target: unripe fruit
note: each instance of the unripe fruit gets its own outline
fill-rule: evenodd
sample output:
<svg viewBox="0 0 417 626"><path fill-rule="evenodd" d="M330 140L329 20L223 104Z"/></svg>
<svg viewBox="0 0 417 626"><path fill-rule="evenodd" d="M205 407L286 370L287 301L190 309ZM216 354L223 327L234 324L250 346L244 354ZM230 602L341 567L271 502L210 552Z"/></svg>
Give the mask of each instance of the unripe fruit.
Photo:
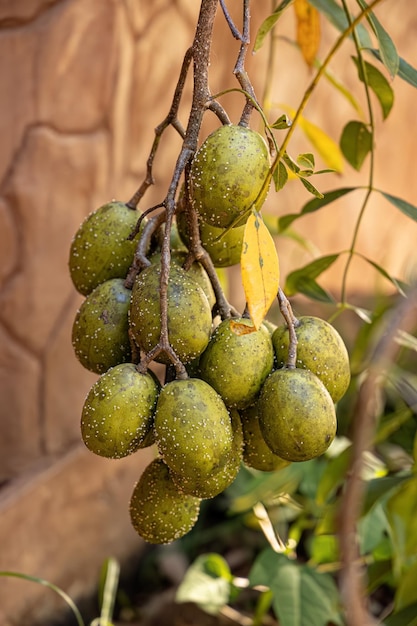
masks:
<svg viewBox="0 0 417 626"><path fill-rule="evenodd" d="M144 471L133 491L130 502L130 516L132 525L138 534L146 541L153 544L167 544L187 534L194 526L198 518L200 507L200 499L179 492L172 480L168 469L163 460L158 458L151 462Z"/></svg>
<svg viewBox="0 0 417 626"><path fill-rule="evenodd" d="M206 349L200 358L200 376L207 382L220 394L227 407L244 408L255 402L264 381L272 369L274 356L271 338L266 328L262 326L255 332L252 321L245 318L235 318L222 321L215 330ZM254 331L246 334L239 334L235 331L236 325L245 326Z"/></svg>
<svg viewBox="0 0 417 626"><path fill-rule="evenodd" d="M334 404L330 395L326 388L319 378L309 370L284 368L273 372L265 381L258 402L259 418L261 431L266 442L275 455L289 461L305 461L322 455L327 449L335 437L337 424Z"/></svg>
<svg viewBox="0 0 417 626"><path fill-rule="evenodd" d="M239 471L242 459L243 445L243 435L242 426L238 412L232 409L230 414L233 432L233 443L231 452L224 466L218 470L206 476L202 476L188 473L184 474L177 474L171 470L171 475L174 482L180 491L203 499L212 498L221 493L233 483Z"/></svg>
<svg viewBox="0 0 417 626"><path fill-rule="evenodd" d="M128 314L131 292L124 287L124 281L120 279L111 279L97 286L85 299L76 315L72 330L72 341L75 353L81 364L87 369L95 373L102 374L111 367L130 360L131 352L128 331Z"/></svg>
<svg viewBox="0 0 417 626"><path fill-rule="evenodd" d="M229 230L210 225L200 220L199 225L199 232L202 245L210 256L215 267L228 267L239 263L243 244L245 225L235 227ZM177 216L177 221L179 233L185 244L189 246L189 236L187 230L186 216L185 212L180 212Z"/></svg>
<svg viewBox="0 0 417 626"><path fill-rule="evenodd" d="M69 267L71 278L76 289L83 295L88 295L98 285L112 278L125 278L131 264L139 236L132 240L128 239L140 216L138 211L130 209L125 203L113 201L102 206L88 216L81 225L75 235L70 248Z"/></svg>
<svg viewBox="0 0 417 626"><path fill-rule="evenodd" d="M260 428L257 403L240 412L243 432L243 461L246 466L262 471L275 471L287 466L289 462L284 460L272 452L270 448L266 443Z"/></svg>
<svg viewBox="0 0 417 626"><path fill-rule="evenodd" d="M134 364L124 363L110 369L97 380L90 390L83 406L81 422L81 429L83 441L89 450L101 456L115 459L124 457L133 453L138 449L146 446L147 441L152 440L149 436L152 430L154 413L160 386L155 377L151 373L142 374L138 372Z"/></svg>
<svg viewBox="0 0 417 626"><path fill-rule="evenodd" d="M345 394L350 382L350 371L349 356L345 345L341 337L334 327L326 321L320 318L312 316L301 316L295 329L297 340L297 368L308 369L321 379L335 403ZM283 367L287 360L289 340L289 334L287 326L283 325L278 327L273 333L272 338L278 367Z"/></svg>
<svg viewBox="0 0 417 626"><path fill-rule="evenodd" d="M170 343L179 358L183 363L187 363L198 357L205 348L209 340L212 322L211 309L207 298L200 286L181 268L172 264L169 275L168 292L168 330ZM135 341L143 351L148 352L159 343L161 329L160 314L160 266L152 265L143 270L137 277L132 292L131 305L129 314L131 331ZM157 357L156 361L166 363L170 361L162 354Z"/></svg>
<svg viewBox="0 0 417 626"><path fill-rule="evenodd" d="M206 383L199 379L190 378L185 380L175 380L163 386L158 399L154 425L154 430L159 452L171 470L182 477L184 481L191 480L198 484L203 484L213 473L217 473L228 463L233 447L234 438L230 415L219 395Z"/></svg>
<svg viewBox="0 0 417 626"><path fill-rule="evenodd" d="M196 153L192 162L190 174L190 191L193 204L204 221L214 226L222 228L232 225L240 215L246 220L250 209L254 203L259 210L267 195L268 185L264 183L269 175L270 163L267 144L260 134L242 126L232 125L224 125L210 134Z"/></svg>

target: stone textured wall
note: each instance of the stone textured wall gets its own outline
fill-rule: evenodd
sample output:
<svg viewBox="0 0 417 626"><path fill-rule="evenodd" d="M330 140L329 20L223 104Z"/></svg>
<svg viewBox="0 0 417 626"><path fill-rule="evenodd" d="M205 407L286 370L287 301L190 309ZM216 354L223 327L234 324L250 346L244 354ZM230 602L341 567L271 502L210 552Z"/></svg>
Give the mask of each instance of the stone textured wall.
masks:
<svg viewBox="0 0 417 626"><path fill-rule="evenodd" d="M76 532L89 499L93 501L90 514L104 515L92 492L76 494L77 467L103 473L103 464L83 456L79 450L79 412L88 389L96 377L82 369L73 354L70 340L72 321L82 298L75 293L67 272L68 247L81 220L92 210L112 198L127 200L145 176L145 162L153 138L153 129L167 114L183 55L192 40L199 7L198 0L0 0L0 483L9 483L5 505L19 501L20 490L14 491L14 478L20 482L57 462L61 464L60 477L71 476L69 498L79 507L79 522L73 514L69 528ZM417 200L417 179L413 175L415 92L397 79L395 111L380 132L375 184L412 202ZM415 265L415 226L377 197L373 200L359 239L363 249L397 275L403 275ZM299 229L312 238L323 254L348 247L359 204L357 195L327 210L325 217L312 215ZM312 76L291 46L284 47L278 65L272 100L295 107ZM404 0L384 4L382 15L403 56L417 67L414 32L417 27L417 11ZM237 85L231 75L239 46L231 37L221 15L218 16L212 57L211 91ZM305 114L319 125L323 125L328 132L338 135L347 115L356 115L341 98L329 107L329 98L334 96L325 86L320 95L314 96ZM144 208L162 199L181 143L175 132L169 128L156 159L156 184L145 197ZM53 582L60 583L59 573L64 557L59 556L59 542L54 543L56 568L50 568L50 560L41 558L41 548L31 560L19 560L18 549L9 563L0 558L0 567L34 568L29 572L54 578ZM307 197L292 181L277 201L272 193L268 199L268 209L279 214L298 211ZM312 258L298 246L284 239L279 242L281 264L284 273ZM137 476L142 464L134 460L107 470L110 481L121 480L121 491L126 497L134 476ZM248 68L258 94L261 94L265 73L266 50L248 58ZM355 291L376 280L360 266L352 270L350 286ZM238 120L243 98L236 94L221 98L234 121ZM112 535L109 547L115 551L126 536L127 510L121 510L120 535ZM21 510L36 510L35 519L42 525L39 506L42 483ZM253 3L253 31L265 15L265 3ZM341 72L346 84L355 84L347 52ZM324 190L341 184L336 176L315 181ZM188 83L180 116L185 121L190 100L190 81ZM294 136L294 153L309 149L301 136ZM109 515L116 500L114 489L105 493ZM341 265L327 279L330 287L339 284ZM295 28L290 16L284 18L279 33ZM326 29L322 46L324 51L336 33ZM211 113L204 123L204 133L216 123ZM0 595L3 611L14 593ZM74 556L74 578L62 576L62 581L75 580L75 572L81 561ZM354 172L343 182L351 185L360 179ZM61 466L66 455L73 455L74 465ZM9 530L15 527L15 512L9 516ZM21 518L20 542L27 531ZM31 542L42 541L32 528ZM92 543L91 552L100 552L100 545ZM239 278L234 275L236 293L239 294ZM54 507L51 514L58 520L59 513ZM231 6L237 20L240 18L235 6ZM130 535L126 545L136 545ZM31 611L30 591L26 597ZM0 536L3 545L9 536ZM279 73L281 66L291 71Z"/></svg>

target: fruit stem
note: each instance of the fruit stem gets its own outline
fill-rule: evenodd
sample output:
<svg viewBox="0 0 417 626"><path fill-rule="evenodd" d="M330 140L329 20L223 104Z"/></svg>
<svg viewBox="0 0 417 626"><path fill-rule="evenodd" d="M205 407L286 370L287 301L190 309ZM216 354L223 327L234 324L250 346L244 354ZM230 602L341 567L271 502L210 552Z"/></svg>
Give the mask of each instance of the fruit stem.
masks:
<svg viewBox="0 0 417 626"><path fill-rule="evenodd" d="M243 30L240 49L236 64L233 72L237 78L240 85L244 91L248 93L250 97L246 97L246 101L239 123L239 125L247 127L254 107L254 101L257 102L255 93L247 72L244 66L248 47L250 40L250 0L243 0Z"/></svg>
<svg viewBox="0 0 417 626"><path fill-rule="evenodd" d="M280 311L287 325L289 333L289 343L287 360L285 366L288 369L293 369L296 367L297 353L297 342L298 344L295 328L299 325L299 321L295 316L289 301L280 287L278 293L278 300Z"/></svg>

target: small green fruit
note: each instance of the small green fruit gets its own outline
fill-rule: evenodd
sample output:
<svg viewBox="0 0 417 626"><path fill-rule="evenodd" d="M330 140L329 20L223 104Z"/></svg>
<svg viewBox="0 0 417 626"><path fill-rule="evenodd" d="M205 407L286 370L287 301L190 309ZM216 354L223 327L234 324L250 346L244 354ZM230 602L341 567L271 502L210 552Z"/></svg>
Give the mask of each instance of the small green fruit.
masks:
<svg viewBox="0 0 417 626"><path fill-rule="evenodd" d="M70 248L69 267L71 278L76 289L83 295L87 295L100 284L112 278L125 278L133 259L138 237L133 240L128 239L140 216L138 211L130 209L125 203L113 201L102 206L88 216L81 225L75 235Z"/></svg>
<svg viewBox="0 0 417 626"><path fill-rule="evenodd" d="M150 373L142 374L138 372L134 364L124 363L110 369L97 380L90 390L84 404L82 412L81 425L82 438L87 448L96 454L105 457L115 459L125 457L146 446L153 426L153 417L160 386L156 378Z"/></svg>
<svg viewBox="0 0 417 626"><path fill-rule="evenodd" d="M251 321L245 318L236 318L222 321L215 330L206 349L200 358L200 376L207 382L220 394L227 407L244 408L255 402L264 381L272 370L274 357L271 338L266 328L262 326L256 332Z"/></svg>
<svg viewBox="0 0 417 626"><path fill-rule="evenodd" d="M168 288L168 330L170 343L180 360L184 363L188 363L200 355L207 345L210 336L212 321L211 310L207 297L199 285L181 268L172 264L170 270ZM160 266L152 265L143 270L137 277L132 292L131 304L129 316L131 332L138 346L145 352L152 350L159 342L161 329L160 316ZM156 361L165 363L169 362L166 356L162 354L157 357Z"/></svg>
<svg viewBox="0 0 417 626"><path fill-rule="evenodd" d="M270 162L267 144L260 134L242 126L234 125L224 125L210 134L196 153L192 162L190 176L192 202L202 219L213 226L225 228L233 224L240 215L246 220L249 215L245 215L254 204L258 210L266 198L268 187L265 182L270 172Z"/></svg>
<svg viewBox="0 0 417 626"><path fill-rule="evenodd" d="M263 437L273 453L288 461L305 461L322 455L327 449L335 437L337 424L334 404L330 395L326 388L319 378L309 370L299 369L281 369L273 372L265 381L258 401L259 423Z"/></svg>
<svg viewBox="0 0 417 626"><path fill-rule="evenodd" d="M168 468L162 459L157 458L147 466L135 487L130 500L130 516L132 525L138 534L146 541L153 544L167 544L187 534L194 526L198 518L200 507L200 499L180 492L173 482Z"/></svg>
<svg viewBox="0 0 417 626"><path fill-rule="evenodd" d="M155 436L160 454L172 472L181 476L185 482L194 480L196 484L203 484L211 475L219 472L229 461L233 448L234 438L230 415L219 395L204 381L194 378L183 380L175 380L163 386L158 399L154 425Z"/></svg>
<svg viewBox="0 0 417 626"><path fill-rule="evenodd" d="M123 280L115 278L98 285L85 299L76 315L72 330L72 341L75 353L81 364L87 369L98 374L103 374L111 367L130 360L131 355L128 331L128 315L131 292L125 288Z"/></svg>
<svg viewBox="0 0 417 626"><path fill-rule="evenodd" d="M312 316L301 316L295 329L297 340L297 368L308 369L321 379L335 402L341 399L346 392L350 382L350 371L349 356L345 345L341 337L334 327L326 321L320 318ZM287 360L289 340L288 327L284 325L278 327L272 335L272 339L278 367L283 367Z"/></svg>

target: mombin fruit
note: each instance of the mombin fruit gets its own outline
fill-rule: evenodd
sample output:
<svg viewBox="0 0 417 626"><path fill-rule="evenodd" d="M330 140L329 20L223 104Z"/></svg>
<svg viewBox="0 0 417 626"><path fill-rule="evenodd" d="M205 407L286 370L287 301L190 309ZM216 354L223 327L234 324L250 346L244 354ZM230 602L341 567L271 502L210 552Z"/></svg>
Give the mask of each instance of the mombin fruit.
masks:
<svg viewBox="0 0 417 626"><path fill-rule="evenodd" d="M211 308L207 298L201 287L181 268L172 263L169 274L168 291L168 330L170 343L180 360L184 363L188 363L200 355L207 345L210 336L212 321ZM152 265L143 270L137 277L133 287L129 317L131 332L136 343L144 352L148 352L156 346L160 338L161 329L160 312L160 266ZM158 355L155 360L159 362L168 363L169 361L165 355Z"/></svg>
<svg viewBox="0 0 417 626"><path fill-rule="evenodd" d="M203 220L213 226L224 228L233 225L241 225L240 216L246 221L251 207L260 208L266 197L268 190L267 180L270 174L270 162L267 144L259 133L239 125L224 125L209 135L196 153L192 162L190 174L190 194L193 205Z"/></svg>
<svg viewBox="0 0 417 626"><path fill-rule="evenodd" d="M88 449L101 456L109 458L120 458L130 455L140 448L145 447L148 441L153 439L149 436L152 431L153 423L153 417L160 386L155 376L149 373L139 373L133 363L124 363L110 369L97 380L89 391L83 407L81 421L81 431L83 440Z"/></svg>
<svg viewBox="0 0 417 626"><path fill-rule="evenodd" d="M131 291L124 287L123 279L111 279L99 285L87 296L77 313L72 327L72 341L75 353L78 359L85 368L97 374L103 374L111 367L130 360L131 355L128 328L128 315Z"/></svg>
<svg viewBox="0 0 417 626"><path fill-rule="evenodd" d="M230 459L234 443L234 435L230 416L221 398L210 385L197 378L189 378L184 380L180 379L167 383L162 389L158 398L154 424L155 437L160 454L171 470L182 478L183 484L187 482L194 486L202 485L213 474L220 472Z"/></svg>
<svg viewBox="0 0 417 626"><path fill-rule="evenodd" d="M305 461L322 455L327 449L335 437L337 424L334 404L330 395L326 388L319 378L309 370L284 368L273 372L265 381L258 401L259 423L264 439L274 454L288 461Z"/></svg>
<svg viewBox="0 0 417 626"><path fill-rule="evenodd" d="M323 319L312 316L301 316L295 326L295 331L297 338L297 358L296 367L308 369L321 379L331 395L334 402L340 400L347 390L350 382L350 371L349 356L345 345L340 335L332 325ZM288 353L289 339L288 326L282 325L273 332L272 337L278 367L282 367L286 362Z"/></svg>
<svg viewBox="0 0 417 626"><path fill-rule="evenodd" d="M220 395L227 407L244 408L253 403L258 395L264 381L272 370L274 357L270 334L263 325L256 331L251 320L241 317L223 320L215 330L206 349L200 358L199 368L201 377L213 387Z"/></svg>
<svg viewBox="0 0 417 626"><path fill-rule="evenodd" d="M140 216L140 212L130 209L125 203L114 201L102 206L88 216L81 225L75 235L70 248L69 265L70 274L75 287L82 295L88 295L96 287L107 280L114 278L124 278L129 270L137 244L138 236L133 240L128 239Z"/></svg>
<svg viewBox="0 0 417 626"><path fill-rule="evenodd" d="M168 468L161 458L156 458L145 469L133 491L130 502L130 516L132 524L137 533L146 541L153 544L167 544L187 534L194 526L198 518L200 507L200 499L180 492L173 482Z"/></svg>

